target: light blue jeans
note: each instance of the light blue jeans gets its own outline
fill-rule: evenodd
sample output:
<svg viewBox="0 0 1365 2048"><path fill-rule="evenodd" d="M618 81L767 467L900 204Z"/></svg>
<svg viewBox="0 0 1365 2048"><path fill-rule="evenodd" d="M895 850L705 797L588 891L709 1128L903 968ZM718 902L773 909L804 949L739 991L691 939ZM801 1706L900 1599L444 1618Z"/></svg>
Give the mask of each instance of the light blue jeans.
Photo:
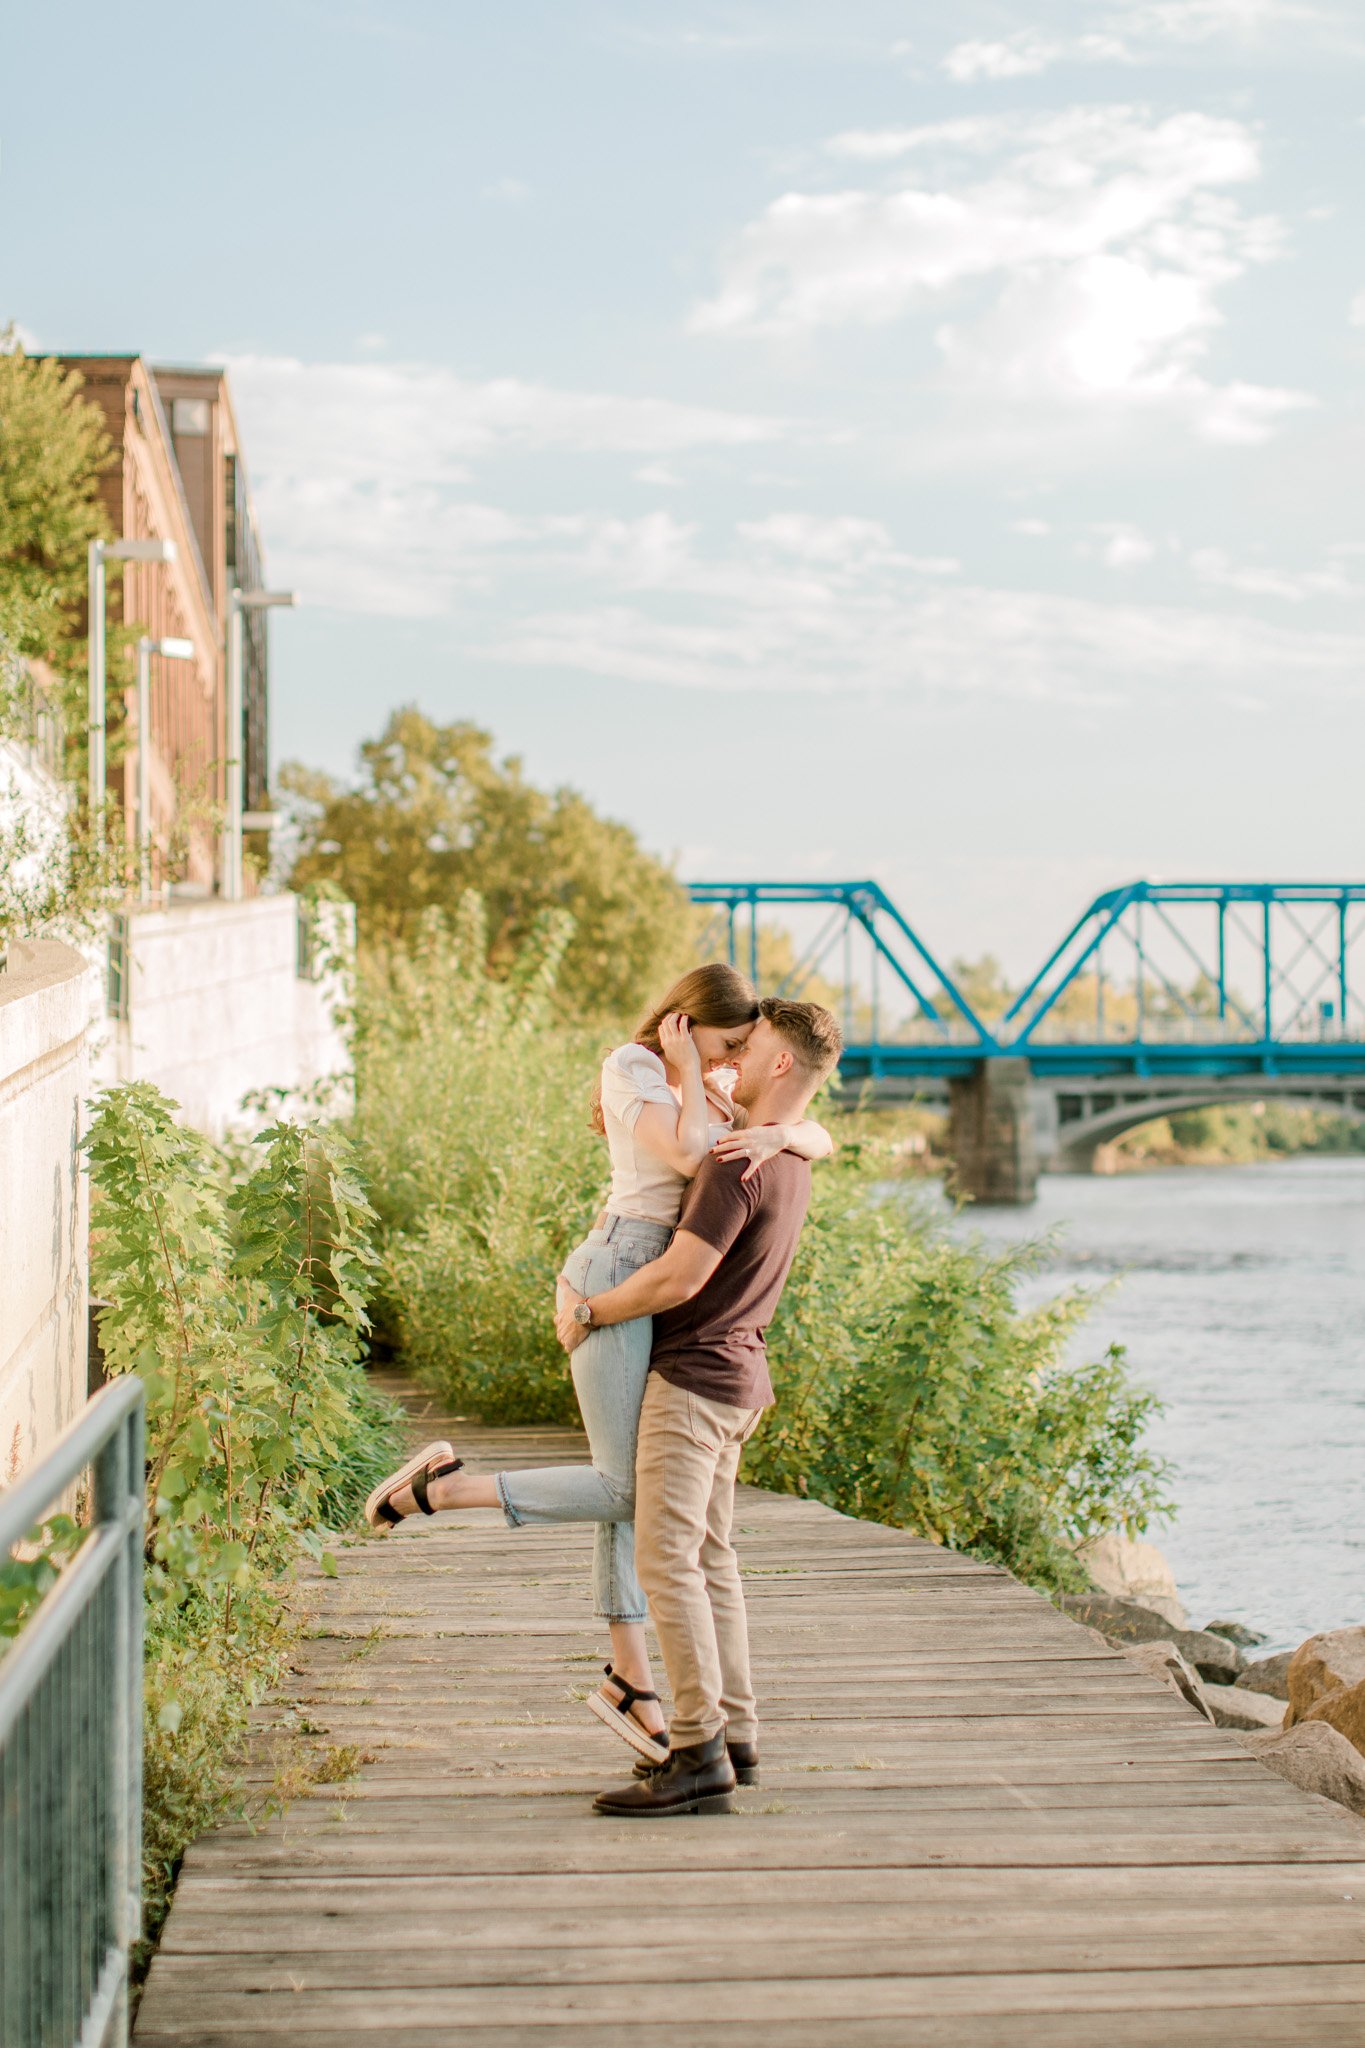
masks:
<svg viewBox="0 0 1365 2048"><path fill-rule="evenodd" d="M638 1430L652 1347L652 1317L592 1330L572 1355L571 1370L592 1457L591 1465L568 1465L499 1473L495 1483L510 1526L576 1521L597 1522L593 1582L595 1612L611 1621L644 1622L648 1608L635 1571L635 1467ZM671 1240L673 1227L610 1214L564 1262L563 1277L584 1297L605 1291L660 1255Z"/></svg>

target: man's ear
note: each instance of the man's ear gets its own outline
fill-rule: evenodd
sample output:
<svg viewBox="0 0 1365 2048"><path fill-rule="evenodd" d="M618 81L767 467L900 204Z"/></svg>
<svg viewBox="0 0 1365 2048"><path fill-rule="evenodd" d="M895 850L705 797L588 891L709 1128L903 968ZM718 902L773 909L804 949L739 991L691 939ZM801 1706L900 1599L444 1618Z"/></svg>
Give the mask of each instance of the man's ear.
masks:
<svg viewBox="0 0 1365 2048"><path fill-rule="evenodd" d="M794 1056L790 1050L784 1047L777 1055L772 1068L772 1079L783 1078L792 1071L795 1063Z"/></svg>

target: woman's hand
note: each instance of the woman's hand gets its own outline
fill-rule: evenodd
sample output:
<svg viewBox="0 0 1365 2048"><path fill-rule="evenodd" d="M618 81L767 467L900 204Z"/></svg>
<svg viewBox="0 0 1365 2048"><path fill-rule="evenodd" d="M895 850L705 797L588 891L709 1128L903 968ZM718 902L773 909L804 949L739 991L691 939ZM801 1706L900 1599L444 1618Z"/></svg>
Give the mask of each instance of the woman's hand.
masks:
<svg viewBox="0 0 1365 2048"><path fill-rule="evenodd" d="M658 1027L661 1052L664 1062L681 1075L691 1063L700 1075L700 1056L691 1034L691 1020L681 1013L668 1013Z"/></svg>
<svg viewBox="0 0 1365 2048"><path fill-rule="evenodd" d="M750 1162L740 1177L742 1182L749 1181L764 1161L788 1148L791 1134L789 1125L751 1125L745 1129L730 1132L717 1141L713 1154L722 1159L744 1158Z"/></svg>

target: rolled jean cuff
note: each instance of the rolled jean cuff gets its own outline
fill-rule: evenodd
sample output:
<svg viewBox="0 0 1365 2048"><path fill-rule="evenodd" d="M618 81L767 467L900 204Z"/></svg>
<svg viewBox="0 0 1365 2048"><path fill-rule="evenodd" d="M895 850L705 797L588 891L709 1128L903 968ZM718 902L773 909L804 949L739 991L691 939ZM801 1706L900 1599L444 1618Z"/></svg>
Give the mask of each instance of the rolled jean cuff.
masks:
<svg viewBox="0 0 1365 2048"><path fill-rule="evenodd" d="M611 1623L630 1624L644 1626L648 1619L647 1611L643 1611L624 1614L616 1614L603 1609L597 1610L598 1617Z"/></svg>
<svg viewBox="0 0 1365 2048"><path fill-rule="evenodd" d="M516 1509L510 1498L507 1485L508 1474L499 1471L495 1476L496 1489L508 1525L514 1529L525 1525L525 1519Z"/></svg>

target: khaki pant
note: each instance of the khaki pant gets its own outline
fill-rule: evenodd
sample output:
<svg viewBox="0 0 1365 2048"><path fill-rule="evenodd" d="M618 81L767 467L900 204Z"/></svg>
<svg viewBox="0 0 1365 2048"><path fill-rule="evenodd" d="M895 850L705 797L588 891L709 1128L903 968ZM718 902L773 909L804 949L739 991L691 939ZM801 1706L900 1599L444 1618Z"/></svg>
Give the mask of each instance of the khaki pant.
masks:
<svg viewBox="0 0 1365 2048"><path fill-rule="evenodd" d="M742 1446L758 1424L762 1410L735 1408L680 1389L652 1371L647 1382L640 1423L636 1470L636 1562L668 1674L675 1705L669 1740L674 1749L702 1743L724 1728L732 1740L757 1741L756 1705L752 1688L746 1613L737 1558L730 1542L736 1472Z"/></svg>

